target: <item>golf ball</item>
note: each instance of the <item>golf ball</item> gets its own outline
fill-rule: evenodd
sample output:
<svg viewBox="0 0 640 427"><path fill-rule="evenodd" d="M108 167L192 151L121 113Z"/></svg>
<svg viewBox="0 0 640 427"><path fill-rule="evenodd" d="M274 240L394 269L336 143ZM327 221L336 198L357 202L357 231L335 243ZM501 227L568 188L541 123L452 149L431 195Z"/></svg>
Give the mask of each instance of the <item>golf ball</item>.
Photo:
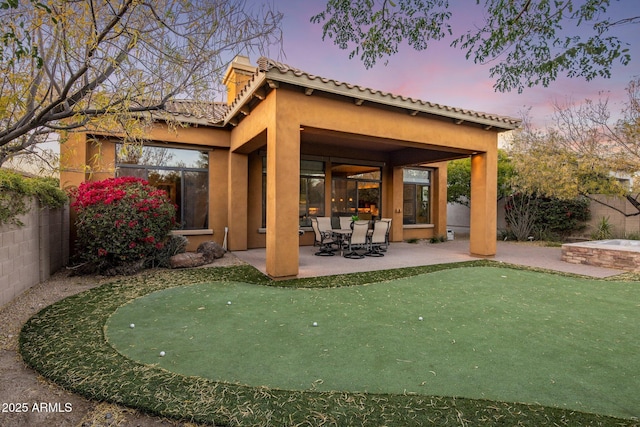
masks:
<svg viewBox="0 0 640 427"><path fill-rule="evenodd" d="M132 322L129 326L131 327L129 328L135 328L135 324L133 323Z"/></svg>
<svg viewBox="0 0 640 427"><path fill-rule="evenodd" d="M163 351L161 351L160 354L161 357L164 357L166 353Z"/></svg>
<svg viewBox="0 0 640 427"><path fill-rule="evenodd" d="M418 318L419 321L423 321L423 317L421 316L419 317Z"/></svg>
<svg viewBox="0 0 640 427"><path fill-rule="evenodd" d="M313 322L313 326L315 327L319 325L318 324L317 322Z"/></svg>
<svg viewBox="0 0 640 427"><path fill-rule="evenodd" d="M232 304L230 300L229 302L228 300L227 305L231 305Z"/></svg>

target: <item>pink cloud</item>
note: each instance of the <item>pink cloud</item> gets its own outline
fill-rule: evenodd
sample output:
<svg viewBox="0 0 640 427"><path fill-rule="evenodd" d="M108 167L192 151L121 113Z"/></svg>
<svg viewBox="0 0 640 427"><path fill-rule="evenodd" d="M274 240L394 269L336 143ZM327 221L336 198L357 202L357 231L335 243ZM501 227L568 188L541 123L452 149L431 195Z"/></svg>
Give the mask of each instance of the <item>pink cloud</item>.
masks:
<svg viewBox="0 0 640 427"><path fill-rule="evenodd" d="M286 55L274 58L313 74L396 94L456 107L516 117L529 107L535 123L544 125L553 110L552 103L569 98L580 101L586 98L596 99L600 91L609 91L610 101L619 103L625 96L624 89L633 76L640 76L640 45L631 46L633 61L628 67L615 66L613 79L596 79L590 82L579 79L560 78L547 88L539 86L525 89L523 93L496 93L493 88L494 81L488 76L491 65L479 65L465 59L463 50L448 47L451 40L432 43L427 51L417 52L407 46L401 46L401 52L389 58L387 67L381 63L372 69L366 70L358 58L348 60L348 51L341 50L328 39L323 42L321 26L309 22L310 17L324 9L324 3L303 3L293 0L279 0L276 6L285 12L283 49ZM481 7L466 7L453 10L457 17L454 28L458 33L482 21ZM623 6L611 3L628 17L630 6L640 10L640 2ZM620 31L631 41L638 27L631 26Z"/></svg>

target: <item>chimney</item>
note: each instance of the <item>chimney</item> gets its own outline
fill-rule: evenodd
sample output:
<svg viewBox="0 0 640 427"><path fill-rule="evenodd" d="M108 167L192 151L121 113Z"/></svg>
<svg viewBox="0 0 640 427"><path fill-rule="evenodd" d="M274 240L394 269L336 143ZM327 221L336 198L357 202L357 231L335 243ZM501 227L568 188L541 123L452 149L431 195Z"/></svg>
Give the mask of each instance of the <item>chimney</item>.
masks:
<svg viewBox="0 0 640 427"><path fill-rule="evenodd" d="M227 88L227 103L231 104L246 85L257 72L257 68L251 64L249 57L241 55L237 55L230 64L224 76L223 83Z"/></svg>

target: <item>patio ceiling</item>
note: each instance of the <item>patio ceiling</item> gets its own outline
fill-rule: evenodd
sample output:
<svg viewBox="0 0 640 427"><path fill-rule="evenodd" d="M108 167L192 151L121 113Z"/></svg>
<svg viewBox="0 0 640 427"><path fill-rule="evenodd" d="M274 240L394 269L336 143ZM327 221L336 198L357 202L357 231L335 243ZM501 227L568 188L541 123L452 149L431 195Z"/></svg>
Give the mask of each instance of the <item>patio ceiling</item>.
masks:
<svg viewBox="0 0 640 427"><path fill-rule="evenodd" d="M346 157L361 158L365 156L371 160L385 161L392 166L406 166L440 161L451 160L468 157L475 152L461 149L445 148L439 146L382 138L377 138L368 136L302 126L301 131L301 137L302 151L308 154L324 154L329 153Z"/></svg>

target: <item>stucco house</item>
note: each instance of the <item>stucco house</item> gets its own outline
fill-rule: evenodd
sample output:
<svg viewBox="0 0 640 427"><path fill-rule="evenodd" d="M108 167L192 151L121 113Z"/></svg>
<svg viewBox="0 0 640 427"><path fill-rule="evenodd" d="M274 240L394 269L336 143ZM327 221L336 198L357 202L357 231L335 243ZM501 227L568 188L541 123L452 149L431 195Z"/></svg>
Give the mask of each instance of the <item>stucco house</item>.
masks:
<svg viewBox="0 0 640 427"><path fill-rule="evenodd" d="M495 256L496 243L497 134L517 128L518 119L455 108L391 94L314 75L264 57L254 67L246 56L237 56L230 65L224 80L228 90L228 104L212 103L207 114L193 115L179 101L168 105L167 112L178 116L186 126L171 130L159 117L147 136L143 152L135 155L124 153L117 136L85 132L72 134L61 147L62 159L61 185L70 186L114 176L139 176L166 190L179 207L180 232L189 238L191 249L206 240L223 241L227 229L227 248L234 252L265 246L267 273L276 278L298 275L299 246L314 243L311 231L300 237L298 231L309 226L309 218L316 216L344 216L357 214L362 218L392 218L390 241L446 235L446 165L448 160L471 156L472 162L470 253L479 256Z"/></svg>

